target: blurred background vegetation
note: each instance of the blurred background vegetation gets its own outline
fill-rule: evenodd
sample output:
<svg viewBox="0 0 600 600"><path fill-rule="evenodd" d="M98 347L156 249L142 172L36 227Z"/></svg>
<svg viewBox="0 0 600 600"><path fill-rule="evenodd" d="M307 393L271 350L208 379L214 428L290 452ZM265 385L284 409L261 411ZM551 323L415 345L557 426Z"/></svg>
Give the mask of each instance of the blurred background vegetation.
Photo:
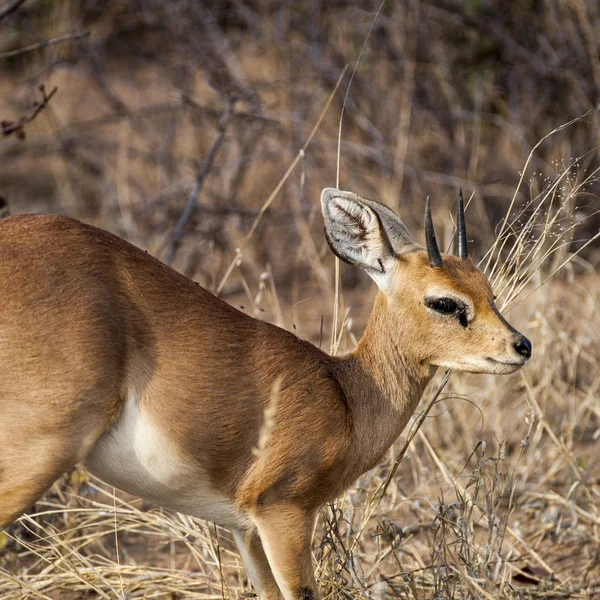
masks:
<svg viewBox="0 0 600 600"><path fill-rule="evenodd" d="M393 498L374 517L367 542L354 550L359 569L345 570L349 555L339 540L356 534L356 520L325 520L318 556L321 584L343 596L440 597L482 597L474 585L451 573L445 549L452 548L458 531L439 528L448 505L465 523L464 489L452 485L465 470L474 447L483 439L496 452L490 482L504 459L511 461L513 499L505 506L487 489L485 512L514 526L509 556L519 560L525 592L498 565L499 548L457 559L495 597L522 597L556 587L557 594L596 598L600 553L598 534L599 340L597 265L600 259L598 243L586 244L599 230L598 180L599 155L600 127L596 109L600 94L600 6L596 0L387 0L226 1L160 0L5 0L0 9L0 194L14 212L61 212L108 229L151 252L248 313L277 323L328 347L333 303L333 259L322 234L319 195L322 187L335 186L339 140L340 187L385 202L397 210L419 240L425 199L432 196L439 239L447 246L453 234L452 214L460 186L470 201L467 217L472 253L480 259L493 242L512 201L523 223L535 209L537 199L562 176L563 226L570 231L558 257L569 262L553 283L509 315L533 339L536 352L525 379L454 378L450 387L482 406L483 417L468 403L451 403L425 425L389 492ZM373 289L365 274L343 266L343 310L350 306L342 348L351 348L370 311ZM168 564L176 572L199 569L172 557L189 553L187 531L161 521L162 538L138 564ZM192 534L208 546L203 565L211 574L200 593L222 592L206 565L217 564L233 598L248 590L233 551L223 572L212 532ZM119 571L102 570L115 553L102 548L103 521L99 518L93 544L76 568L99 588L108 591ZM47 567L32 568L32 550L11 542L1 565L28 583ZM99 494L70 474L44 502L75 505ZM376 488L395 455L341 503L341 515L357 510L368 491ZM137 541L122 523L118 532L130 565L135 563ZM191 580L170 575L174 597L187 597ZM468 485L483 490L486 464L481 456ZM123 510L122 521L155 530L159 527ZM128 582L138 575L151 586L155 572L132 570ZM90 519L75 526L65 512L59 527L90 528ZM3 598L16 597L17 584L7 578ZM77 577L65 597L84 597ZM538 284L557 267L551 262L540 269ZM389 523L418 523L400 534ZM148 590L130 583L131 598ZM472 548L476 541L464 535L461 542ZM559 127L553 135L532 152L541 139ZM486 564L485 577L473 565ZM539 582L556 573L553 584ZM347 97L340 138L340 116ZM566 129L561 125L584 116Z"/></svg>
<svg viewBox="0 0 600 600"><path fill-rule="evenodd" d="M210 287L222 275L235 247L307 138L346 64L353 68L380 3L376 2L285 2L111 1L28 0L0 23L0 53L66 35L89 32L89 36L0 59L0 119L13 122L29 112L41 86L58 89L47 108L25 128L26 140L8 136L0 143L0 191L16 212L61 211L112 230L172 261L176 267ZM384 3L349 91L342 131L340 186L380 200L398 209L413 231L421 226L424 197L431 194L448 237L453 229L448 215L461 185L467 195L476 190L469 218L470 234L481 254L506 210L532 146L553 129L593 109L600 96L600 8L595 0L517 0L508 7L504 2L408 0ZM321 187L335 185L339 117L351 75L349 70L306 154L273 203L251 241L243 266L250 270L273 269L284 295L295 280L305 282L316 257L298 249L305 235L313 236L316 253L323 255L318 198ZM524 204L554 171L584 153L583 167L596 162L600 127L594 113L564 134L555 136L536 153L518 198ZM173 238L200 170L201 187L179 240ZM358 275L350 269L346 277L350 286ZM585 201L579 211L594 212ZM586 222L592 231L599 220Z"/></svg>

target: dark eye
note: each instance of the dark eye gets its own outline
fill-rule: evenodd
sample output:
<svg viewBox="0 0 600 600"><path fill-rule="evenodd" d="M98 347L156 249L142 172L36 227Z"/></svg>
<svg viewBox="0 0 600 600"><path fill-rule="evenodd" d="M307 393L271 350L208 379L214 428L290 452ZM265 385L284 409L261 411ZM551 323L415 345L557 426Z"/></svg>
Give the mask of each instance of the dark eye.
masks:
<svg viewBox="0 0 600 600"><path fill-rule="evenodd" d="M427 299L426 302L426 306L440 313L445 314L451 314L458 313L460 309L456 301L450 298L442 297L443 298Z"/></svg>

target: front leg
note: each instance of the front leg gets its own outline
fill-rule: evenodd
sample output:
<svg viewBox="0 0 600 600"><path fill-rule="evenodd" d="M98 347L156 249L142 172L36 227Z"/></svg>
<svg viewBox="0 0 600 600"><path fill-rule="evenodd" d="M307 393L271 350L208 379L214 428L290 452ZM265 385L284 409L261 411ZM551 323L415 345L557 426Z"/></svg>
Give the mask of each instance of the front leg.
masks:
<svg viewBox="0 0 600 600"><path fill-rule="evenodd" d="M257 530L246 531L238 530L233 530L234 538L246 568L247 574L256 592L261 600L281 600L282 596L280 592L263 549L262 543Z"/></svg>
<svg viewBox="0 0 600 600"><path fill-rule="evenodd" d="M318 600L319 596L312 566L311 549L312 532L316 513L306 511L296 506L290 505L283 506L272 506L254 515L253 519L257 526L263 548L278 586L286 600Z"/></svg>

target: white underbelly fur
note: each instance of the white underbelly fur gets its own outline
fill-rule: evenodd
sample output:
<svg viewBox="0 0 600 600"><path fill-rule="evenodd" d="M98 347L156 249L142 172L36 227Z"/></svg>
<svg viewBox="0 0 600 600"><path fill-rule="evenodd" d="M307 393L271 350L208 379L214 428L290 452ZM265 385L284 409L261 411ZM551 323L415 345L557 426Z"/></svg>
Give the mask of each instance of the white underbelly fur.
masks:
<svg viewBox="0 0 600 600"><path fill-rule="evenodd" d="M208 476L196 467L192 470L184 464L169 441L155 424L140 409L132 396L126 402L118 418L102 435L95 444L84 462L85 468L108 484L162 507L214 522L226 527L246 528L251 525L247 516L236 510L231 501L219 493L211 486Z"/></svg>

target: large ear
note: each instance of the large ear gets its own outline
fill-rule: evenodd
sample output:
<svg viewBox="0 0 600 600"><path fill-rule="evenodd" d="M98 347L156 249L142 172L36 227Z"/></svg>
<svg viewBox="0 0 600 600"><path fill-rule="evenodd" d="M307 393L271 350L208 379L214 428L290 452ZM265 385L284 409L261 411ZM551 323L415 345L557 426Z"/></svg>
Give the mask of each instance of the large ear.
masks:
<svg viewBox="0 0 600 600"><path fill-rule="evenodd" d="M332 188L325 188L320 196L325 225L326 238L333 252L341 259L350 264L359 266L366 270L383 291L387 287L388 279L398 255L418 247L406 227L395 213L385 205L359 196L353 193Z"/></svg>

